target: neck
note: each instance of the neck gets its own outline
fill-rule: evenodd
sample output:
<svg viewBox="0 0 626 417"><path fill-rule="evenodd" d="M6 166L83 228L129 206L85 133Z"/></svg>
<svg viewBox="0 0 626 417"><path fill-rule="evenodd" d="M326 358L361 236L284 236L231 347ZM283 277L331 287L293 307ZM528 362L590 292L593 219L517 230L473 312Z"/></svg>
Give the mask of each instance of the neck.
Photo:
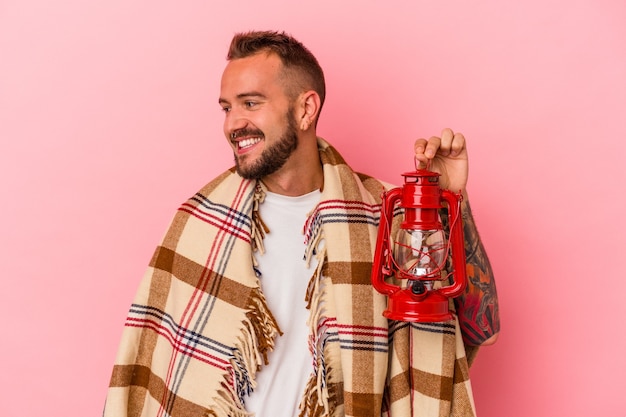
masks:
<svg viewBox="0 0 626 417"><path fill-rule="evenodd" d="M269 191L275 193L288 196L300 196L322 188L323 184L323 169L319 157L316 138L313 134L313 138L299 138L299 143L298 148L281 169L276 172L261 179Z"/></svg>

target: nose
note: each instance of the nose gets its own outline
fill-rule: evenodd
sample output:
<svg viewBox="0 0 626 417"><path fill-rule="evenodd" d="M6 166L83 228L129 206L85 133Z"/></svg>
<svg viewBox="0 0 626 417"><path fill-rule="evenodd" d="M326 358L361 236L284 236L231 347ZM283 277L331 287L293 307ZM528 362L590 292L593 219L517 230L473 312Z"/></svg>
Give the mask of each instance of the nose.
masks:
<svg viewBox="0 0 626 417"><path fill-rule="evenodd" d="M234 132L235 132L248 126L248 121L239 113L232 109L226 115L224 122L224 132L227 138L231 138Z"/></svg>

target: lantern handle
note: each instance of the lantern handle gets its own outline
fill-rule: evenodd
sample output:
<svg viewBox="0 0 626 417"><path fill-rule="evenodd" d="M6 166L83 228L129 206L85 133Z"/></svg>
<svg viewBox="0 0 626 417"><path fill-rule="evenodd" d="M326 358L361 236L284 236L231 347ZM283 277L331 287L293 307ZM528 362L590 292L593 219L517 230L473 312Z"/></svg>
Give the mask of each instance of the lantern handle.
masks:
<svg viewBox="0 0 626 417"><path fill-rule="evenodd" d="M414 161L415 171L420 170L419 166L420 162L417 158L418 157L414 156ZM430 171L430 167L431 161L429 158L428 161L427 160L426 165L425 170Z"/></svg>
<svg viewBox="0 0 626 417"><path fill-rule="evenodd" d="M390 242L390 235L395 204L399 201L402 195L402 187L397 187L382 193L382 198L378 232L372 268L371 281L375 289L383 294L390 295L400 290L400 287L385 282L385 278L393 274L393 268L388 267L393 264L392 256L393 258Z"/></svg>

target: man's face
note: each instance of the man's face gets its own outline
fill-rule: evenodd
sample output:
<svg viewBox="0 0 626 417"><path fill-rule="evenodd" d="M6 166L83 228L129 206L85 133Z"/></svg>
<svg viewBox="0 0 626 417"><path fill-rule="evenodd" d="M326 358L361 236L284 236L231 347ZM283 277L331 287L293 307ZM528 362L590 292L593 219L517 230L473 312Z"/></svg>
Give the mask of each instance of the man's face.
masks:
<svg viewBox="0 0 626 417"><path fill-rule="evenodd" d="M281 78L282 63L276 54L261 53L249 57L233 60L228 63L222 77L220 97L219 101L225 113L224 133L233 149L237 171L242 177L250 179L259 179L278 171L286 162L297 146L297 130L290 100L285 91L285 80Z"/></svg>

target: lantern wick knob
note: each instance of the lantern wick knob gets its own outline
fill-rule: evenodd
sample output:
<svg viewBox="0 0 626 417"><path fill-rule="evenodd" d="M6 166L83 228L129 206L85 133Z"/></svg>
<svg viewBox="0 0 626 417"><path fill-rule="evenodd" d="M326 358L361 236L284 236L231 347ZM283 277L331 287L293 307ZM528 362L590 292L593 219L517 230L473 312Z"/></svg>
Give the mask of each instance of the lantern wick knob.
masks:
<svg viewBox="0 0 626 417"><path fill-rule="evenodd" d="M416 280L411 282L411 292L416 295L419 295L425 293L426 289L424 284L421 280Z"/></svg>

